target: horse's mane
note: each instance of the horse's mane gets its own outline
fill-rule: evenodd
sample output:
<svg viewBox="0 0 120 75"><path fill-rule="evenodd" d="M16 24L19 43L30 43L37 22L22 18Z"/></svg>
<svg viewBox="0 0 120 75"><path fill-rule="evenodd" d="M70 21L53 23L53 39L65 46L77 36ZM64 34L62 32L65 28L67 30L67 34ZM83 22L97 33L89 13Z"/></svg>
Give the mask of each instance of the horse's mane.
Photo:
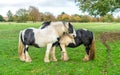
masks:
<svg viewBox="0 0 120 75"><path fill-rule="evenodd" d="M45 21L47 22L43 22L42 25L41 29L43 29L48 26L50 25L51 21Z"/></svg>

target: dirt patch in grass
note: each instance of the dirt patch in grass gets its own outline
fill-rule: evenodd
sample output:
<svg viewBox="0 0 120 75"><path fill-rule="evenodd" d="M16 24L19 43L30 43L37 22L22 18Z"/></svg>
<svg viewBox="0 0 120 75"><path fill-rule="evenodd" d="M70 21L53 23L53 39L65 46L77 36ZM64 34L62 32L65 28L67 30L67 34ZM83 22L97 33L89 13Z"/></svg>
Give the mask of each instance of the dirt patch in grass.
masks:
<svg viewBox="0 0 120 75"><path fill-rule="evenodd" d="M107 45L107 41L113 42L114 41L120 40L120 32L106 32L101 34L100 35L100 39L103 44L104 46L105 44L105 46L109 52L110 49L110 46Z"/></svg>
<svg viewBox="0 0 120 75"><path fill-rule="evenodd" d="M100 34L100 38L102 42L107 41L111 41L111 42L116 40L120 40L120 32L107 32Z"/></svg>
<svg viewBox="0 0 120 75"><path fill-rule="evenodd" d="M111 60L111 54L110 47L107 43L107 41L112 42L119 40L120 40L120 32L106 32L101 34L100 35L100 39L102 43L107 49L107 53L106 60L104 64L103 74L106 75L108 75L108 64L109 62L112 66L113 64Z"/></svg>
<svg viewBox="0 0 120 75"><path fill-rule="evenodd" d="M100 35L100 39L103 45L105 45L105 48L106 46L108 53L110 51L110 47L107 43L107 42L111 42L120 41L120 32L106 32L101 34Z"/></svg>

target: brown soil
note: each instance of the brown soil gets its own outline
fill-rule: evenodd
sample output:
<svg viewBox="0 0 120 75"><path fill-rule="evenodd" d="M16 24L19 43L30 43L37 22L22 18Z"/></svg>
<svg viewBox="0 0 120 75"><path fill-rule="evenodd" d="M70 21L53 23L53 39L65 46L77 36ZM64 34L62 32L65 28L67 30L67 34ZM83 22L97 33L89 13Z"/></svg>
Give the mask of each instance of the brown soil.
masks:
<svg viewBox="0 0 120 75"><path fill-rule="evenodd" d="M100 36L100 39L103 41L111 41L120 40L120 32L104 32L106 33L102 33Z"/></svg>
<svg viewBox="0 0 120 75"><path fill-rule="evenodd" d="M120 40L120 32L106 32L101 34L100 33L100 38L101 42L105 45L108 51L110 50L110 48L107 44L106 42L108 41L112 42L115 41Z"/></svg>

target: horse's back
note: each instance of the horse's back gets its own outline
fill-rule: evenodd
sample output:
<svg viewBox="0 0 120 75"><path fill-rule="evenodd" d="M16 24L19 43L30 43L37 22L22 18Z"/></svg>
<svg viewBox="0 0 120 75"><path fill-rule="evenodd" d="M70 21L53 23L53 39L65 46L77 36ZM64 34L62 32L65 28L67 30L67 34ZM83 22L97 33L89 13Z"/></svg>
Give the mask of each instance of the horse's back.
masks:
<svg viewBox="0 0 120 75"><path fill-rule="evenodd" d="M81 29L80 31L82 32L80 33L86 37L93 39L93 32L89 31L90 30ZM78 29L78 31L79 31L79 30Z"/></svg>
<svg viewBox="0 0 120 75"><path fill-rule="evenodd" d="M61 25L59 26L63 25L63 22L59 21L55 22L47 21L49 22L43 22L42 27L41 25L40 29L45 29L49 27L53 27L57 26Z"/></svg>
<svg viewBox="0 0 120 75"><path fill-rule="evenodd" d="M80 29L76 31L77 34L79 38L83 44L88 44L92 42L93 38L93 33L90 31L86 29Z"/></svg>

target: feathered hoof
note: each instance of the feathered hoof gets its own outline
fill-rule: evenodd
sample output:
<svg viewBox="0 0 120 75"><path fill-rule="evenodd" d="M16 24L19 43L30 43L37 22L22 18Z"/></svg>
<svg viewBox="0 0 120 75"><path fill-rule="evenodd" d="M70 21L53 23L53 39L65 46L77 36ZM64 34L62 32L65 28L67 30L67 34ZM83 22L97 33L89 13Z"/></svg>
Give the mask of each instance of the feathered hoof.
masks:
<svg viewBox="0 0 120 75"><path fill-rule="evenodd" d="M88 59L90 58L83 58L83 62L84 60L85 62L90 60Z"/></svg>
<svg viewBox="0 0 120 75"><path fill-rule="evenodd" d="M56 63L57 59L53 59L50 61L55 61Z"/></svg>
<svg viewBox="0 0 120 75"><path fill-rule="evenodd" d="M49 63L51 61L49 60L44 59L45 64L46 63Z"/></svg>
<svg viewBox="0 0 120 75"><path fill-rule="evenodd" d="M60 60L67 61L70 59L68 57L64 58L60 58L62 59Z"/></svg>
<svg viewBox="0 0 120 75"><path fill-rule="evenodd" d="M25 61L25 57L21 56L22 57L19 57L21 61Z"/></svg>
<svg viewBox="0 0 120 75"><path fill-rule="evenodd" d="M89 61L89 55L85 55L85 58L84 56L83 61Z"/></svg>
<svg viewBox="0 0 120 75"><path fill-rule="evenodd" d="M32 60L30 59L26 59L25 62L32 62Z"/></svg>

